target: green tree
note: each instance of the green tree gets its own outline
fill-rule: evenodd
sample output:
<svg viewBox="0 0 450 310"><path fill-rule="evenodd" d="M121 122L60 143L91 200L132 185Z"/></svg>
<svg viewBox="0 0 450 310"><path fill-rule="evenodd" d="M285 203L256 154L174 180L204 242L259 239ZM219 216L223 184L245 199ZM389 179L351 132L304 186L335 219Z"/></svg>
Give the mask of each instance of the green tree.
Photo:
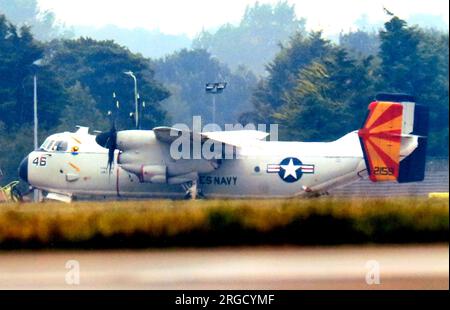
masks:
<svg viewBox="0 0 450 310"><path fill-rule="evenodd" d="M291 41L281 47L281 51L277 54L275 58L267 67L269 73L268 77L260 81L254 93L252 101L256 109L254 117L254 122L272 123L271 115L280 107L284 104L283 97L284 93L294 88L297 84L298 72L316 60L324 57L330 53L333 48L331 42L323 38L321 32L313 32L306 37L300 33L292 37Z"/></svg>
<svg viewBox="0 0 450 310"><path fill-rule="evenodd" d="M4 16L0 15L0 77L0 117L8 129L14 129L21 126L25 123L30 123L33 119L33 75L37 74L39 78L39 111L41 126L46 129L54 126L55 119L59 118L60 110L65 104L65 92L62 86L52 73L49 71L47 66L38 67L33 63L43 57L44 51L44 47L39 42L35 41L28 27L23 27L18 30L15 26L9 23Z"/></svg>
<svg viewBox="0 0 450 310"><path fill-rule="evenodd" d="M371 78L367 73L370 60L360 62L348 57L347 52L343 49L337 47L325 57L318 59L299 71L295 87L286 91L283 97L284 104L271 115L274 121L281 124L281 137L302 141L329 141L339 138L344 134L359 128L367 109L367 105L372 96Z"/></svg>
<svg viewBox="0 0 450 310"><path fill-rule="evenodd" d="M341 33L339 36L339 45L344 48L354 57L361 57L376 56L378 53L380 44L378 34L375 32L368 32L361 30L356 31L347 33Z"/></svg>
<svg viewBox="0 0 450 310"><path fill-rule="evenodd" d="M226 24L219 28L214 34L204 31L194 40L193 47L206 49L213 55L217 57L230 66L230 68L235 69L241 65L245 65L257 74L264 74L265 70L264 65L270 61L279 50L279 44L285 43L295 32L304 32L305 26L305 20L296 18L295 7L284 1L274 5L268 4L261 4L257 2L254 6L248 6L238 27L230 24Z"/></svg>
<svg viewBox="0 0 450 310"><path fill-rule="evenodd" d="M350 56L346 49L336 45L323 38L321 32L312 32L309 36L296 35L282 49L269 66L270 75L260 83L255 92L253 98L255 110L252 118L249 112L242 116L248 122L278 123L280 127L280 139L311 141L328 141L336 139L346 133L359 128L366 113L367 107L374 94L373 57L360 57L356 59Z"/></svg>
<svg viewBox="0 0 450 310"><path fill-rule="evenodd" d="M47 66L38 67L32 63L44 56L44 46L33 39L28 27L17 28L6 20L4 16L0 14L0 165L5 175L5 182L10 181L17 178L17 168L22 158L33 149L32 123L33 119L33 75L38 74L38 112L40 124L40 138L44 137L50 129L54 127L61 113L67 103L65 90L53 73L49 71Z"/></svg>
<svg viewBox="0 0 450 310"><path fill-rule="evenodd" d="M428 144L429 155L448 156L449 128L449 84L448 80L449 74L449 40L448 33L432 30L420 30L421 41L418 47L421 59L420 66L412 74L421 75L415 86L418 90L416 93L418 103L427 105L430 109L430 134Z"/></svg>
<svg viewBox="0 0 450 310"><path fill-rule="evenodd" d="M104 131L108 130L110 126L107 118L96 107L96 103L92 96L91 96L89 88L82 86L80 82L76 82L76 84L68 89L68 98L69 104L65 106L61 114L58 127L54 130L57 132L72 130L78 125L88 127L94 130Z"/></svg>
<svg viewBox="0 0 450 310"><path fill-rule="evenodd" d="M381 60L379 71L380 78L378 86L380 90L409 93L415 96L418 103L426 105L430 108L430 119L429 154L438 155L448 155L448 34L430 30L425 31L418 28L408 26L406 22L395 16L385 24L385 30L380 32L381 43L379 56Z"/></svg>
<svg viewBox="0 0 450 310"><path fill-rule="evenodd" d="M235 72L231 72L228 67L221 63L210 55L206 50L187 50L185 49L154 62L156 74L156 78L161 81L171 89L173 96L164 103L165 106L174 123L180 122L190 124L192 121L192 116L201 116L205 122L212 122L212 99L209 95L205 94L205 84L211 82L226 81L228 84L226 90L221 94L217 96L216 123L220 124L229 123L235 123L242 112L251 109L250 97L253 89L256 83L256 78L253 73L244 67L239 67Z"/></svg>
<svg viewBox="0 0 450 310"><path fill-rule="evenodd" d="M385 30L380 31L380 38L381 42L380 51L381 65L380 69L381 83L382 87L387 91L403 91L411 94L416 95L415 83L417 78L411 74L419 66L421 61L418 49L420 38L414 28L407 27L407 23L397 17L393 17L390 21L385 24Z"/></svg>
<svg viewBox="0 0 450 310"><path fill-rule="evenodd" d="M151 67L149 60L138 54L134 54L124 47L120 46L112 41L98 41L87 38L81 38L76 40L62 40L54 41L48 46L46 60L52 72L58 76L68 89L78 82L89 89L97 109L106 115L107 111L112 110L112 95L115 91L121 104L118 122L122 128L130 128L132 123L127 115L134 110L134 81L123 73L131 69L137 77L140 96L146 104L142 119L143 128L149 129L165 123L165 114L159 103L169 96L169 91L154 79L154 71Z"/></svg>

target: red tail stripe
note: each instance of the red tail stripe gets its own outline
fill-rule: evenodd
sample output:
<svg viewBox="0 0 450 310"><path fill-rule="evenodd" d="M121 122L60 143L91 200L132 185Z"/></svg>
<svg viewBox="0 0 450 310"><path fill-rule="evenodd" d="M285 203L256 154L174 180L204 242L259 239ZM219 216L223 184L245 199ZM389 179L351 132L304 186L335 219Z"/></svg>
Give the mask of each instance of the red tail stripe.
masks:
<svg viewBox="0 0 450 310"><path fill-rule="evenodd" d="M371 134L370 137L371 137L382 138L380 139L396 142L401 142L401 137L400 132L397 134L392 134L385 132L380 132L382 133Z"/></svg>
<svg viewBox="0 0 450 310"><path fill-rule="evenodd" d="M369 139L366 139L367 143L370 143L373 148L374 148L378 155L383 161L386 165L387 167L394 168L394 174L397 178L398 174L398 168L399 164L394 161L379 147L373 142ZM371 162L370 161L370 165L373 166L373 163ZM374 168L372 167L371 167L372 169Z"/></svg>
<svg viewBox="0 0 450 310"><path fill-rule="evenodd" d="M369 131L385 123L386 123L395 118L402 115L402 105L400 104L393 104L388 107L368 129Z"/></svg>

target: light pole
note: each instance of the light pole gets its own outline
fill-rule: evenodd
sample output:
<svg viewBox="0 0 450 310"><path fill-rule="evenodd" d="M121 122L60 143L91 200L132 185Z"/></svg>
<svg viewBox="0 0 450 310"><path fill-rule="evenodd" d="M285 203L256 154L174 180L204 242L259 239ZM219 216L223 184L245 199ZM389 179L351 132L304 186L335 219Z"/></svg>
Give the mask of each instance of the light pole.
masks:
<svg viewBox="0 0 450 310"><path fill-rule="evenodd" d="M34 120L34 150L36 151L38 148L38 125L37 106L37 74L35 74L33 78L34 92L33 92Z"/></svg>
<svg viewBox="0 0 450 310"><path fill-rule="evenodd" d="M226 88L227 84L226 82L216 82L214 83L207 83L205 87L205 90L207 94L212 94L213 99L212 116L212 121L214 125L216 122L216 96L217 94L221 94L224 90Z"/></svg>
<svg viewBox="0 0 450 310"><path fill-rule="evenodd" d="M123 73L131 77L134 81L134 90L135 108L135 123L136 129L139 129L139 115L138 98L137 83L137 79L133 72L132 71L128 71Z"/></svg>
<svg viewBox="0 0 450 310"><path fill-rule="evenodd" d="M37 69L34 70L33 83L33 96L34 126L34 151L38 150L38 112L37 107L38 103L37 92ZM41 200L42 195L40 190L35 189L33 192L33 196L34 202L40 202ZM35 61L34 60L33 65L37 68L41 66L42 66L42 59L39 59Z"/></svg>

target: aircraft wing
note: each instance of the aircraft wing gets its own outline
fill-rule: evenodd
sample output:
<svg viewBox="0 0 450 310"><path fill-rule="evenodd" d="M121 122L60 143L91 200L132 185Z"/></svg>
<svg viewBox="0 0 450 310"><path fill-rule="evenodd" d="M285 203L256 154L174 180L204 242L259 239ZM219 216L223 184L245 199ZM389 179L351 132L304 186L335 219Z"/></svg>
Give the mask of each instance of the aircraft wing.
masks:
<svg viewBox="0 0 450 310"><path fill-rule="evenodd" d="M116 132L114 128L109 132L101 134L95 138L98 144L109 149L108 158L108 166L111 167L114 160L114 154L117 154L117 164L123 169L136 175L142 183L177 184L186 184L197 180L199 174L211 173L220 167L223 159L233 159L241 147L266 138L268 134L256 131L238 131L197 133L192 131L168 127L158 127L151 130L129 130ZM182 144L184 139L188 139L191 147L198 143L202 144L201 154L192 154L190 150L187 158L182 156L178 159L170 158L159 145L154 143L155 139L160 142L171 146L178 138ZM216 158L217 152L221 152L221 158ZM221 146L220 150L215 148L219 144ZM115 149L121 151L115 153Z"/></svg>
<svg viewBox="0 0 450 310"><path fill-rule="evenodd" d="M189 135L192 141L195 138L199 139L203 143L207 138L198 133L197 133L176 128L168 127L157 127L153 129L153 131L157 139L162 142L164 142L170 144L176 140L183 135Z"/></svg>
<svg viewBox="0 0 450 310"><path fill-rule="evenodd" d="M209 140L213 143L217 142L222 143L236 147L240 147L252 142L264 140L269 134L265 132L254 130L225 131L210 132L206 132L198 133L170 127L158 127L153 129L154 132L158 140L163 141L161 142L171 143L177 139L183 134L190 135L192 141L195 138L202 142Z"/></svg>

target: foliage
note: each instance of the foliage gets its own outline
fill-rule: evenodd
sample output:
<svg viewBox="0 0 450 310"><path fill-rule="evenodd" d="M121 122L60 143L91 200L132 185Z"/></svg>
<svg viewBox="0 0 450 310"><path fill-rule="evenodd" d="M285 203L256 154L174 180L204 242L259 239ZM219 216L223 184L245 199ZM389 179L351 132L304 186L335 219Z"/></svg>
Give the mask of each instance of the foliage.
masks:
<svg viewBox="0 0 450 310"><path fill-rule="evenodd" d="M260 82L253 96L254 113L251 118L249 112L242 116L244 120L269 123L277 121L282 129L281 138L290 140L294 139L328 141L359 127L363 119L367 106L377 92L401 92L415 95L417 103L427 105L430 109L430 128L428 154L448 157L448 33L408 26L405 21L393 16L379 33L377 40L372 35L360 31L341 36L341 45L337 46L323 38L321 33L311 33L308 37L297 33L281 50L268 67L269 75ZM379 44L378 53L374 47Z"/></svg>
<svg viewBox="0 0 450 310"><path fill-rule="evenodd" d="M92 96L96 103L96 108L105 113L113 108L112 93L116 93L121 104L121 111L119 115L119 122L122 128L129 128L132 123L127 115L135 109L134 100L134 81L123 73L130 70L136 75L138 82L138 89L141 99L146 102L146 107L142 121L144 128L150 129L165 122L165 115L158 103L169 96L169 91L154 79L154 72L150 66L148 60L137 54L133 54L127 49L111 41L98 41L88 38L81 38L76 40L53 41L47 48L47 57L46 61L53 72L58 76L63 77L64 87L72 87L79 81L81 85L89 87Z"/></svg>
<svg viewBox="0 0 450 310"><path fill-rule="evenodd" d="M248 6L238 26L234 26L230 24L226 24L219 28L214 34L204 31L193 41L193 48L205 48L213 55L217 57L234 69L241 65L245 65L257 74L264 74L264 65L272 59L279 49L279 44L287 41L291 35L297 32L304 32L305 28L305 20L296 18L294 5L289 5L285 0L274 5L268 4L261 4L256 2L254 6Z"/></svg>
<svg viewBox="0 0 450 310"><path fill-rule="evenodd" d="M376 56L379 51L379 46L380 44L378 34L375 32L368 32L360 30L355 31L347 33L341 33L339 36L339 45L344 48L355 58L361 57L362 58L370 56Z"/></svg>
<svg viewBox="0 0 450 310"><path fill-rule="evenodd" d="M33 112L32 108L33 100L33 75L38 74L40 82L39 93L40 103L38 112L40 116L40 124L45 129L50 128L58 118L60 113L58 106L65 104L65 91L62 86L46 66L38 67L33 63L43 57L44 51L44 47L39 43L34 40L29 28L25 27L18 29L7 21L4 16L0 16L0 77L0 114L5 125L9 130L14 130L21 126L22 124L32 122L33 118Z"/></svg>
<svg viewBox="0 0 450 310"><path fill-rule="evenodd" d="M73 130L75 125L90 126L94 129L106 130L109 126L106 113L113 108L112 92L116 91L122 106L119 115L119 129L129 129L132 124L127 114L134 109L133 80L122 73L127 70L133 70L138 78L141 97L146 101L143 120L143 128L149 128L166 123L165 113L158 103L169 96L169 91L154 79L154 72L151 68L148 60L139 55L130 53L127 49L118 45L111 41L95 41L91 39L67 40L55 40L50 43L43 43L35 40L28 27L17 28L0 14L0 164L4 174L2 184L17 178L17 168L20 162L33 148L32 134L33 126L33 76L37 77L39 132L39 142L49 134L58 131Z"/></svg>
<svg viewBox="0 0 450 310"><path fill-rule="evenodd" d="M315 61L299 72L296 87L288 91L284 95L285 104L273 115L275 121L283 124L282 128L298 128L292 138L302 141L320 141L326 137L330 140L334 140L355 129L360 124L366 113L370 90L370 79L367 75L367 63L360 63L348 57L345 50L337 48L325 58ZM357 90L365 90L365 95L361 95ZM282 136L288 136L288 131Z"/></svg>
<svg viewBox="0 0 450 310"><path fill-rule="evenodd" d="M380 32L381 43L379 56L381 60L381 64L379 68L379 89L395 92L404 92L414 95L418 103L426 105L430 108L430 122L429 153L435 155L448 155L448 129L449 121L448 114L449 110L448 79L448 34L430 30L420 30L415 27L408 27L406 22L394 16L390 21L385 24L385 30Z"/></svg>
<svg viewBox="0 0 450 310"><path fill-rule="evenodd" d="M80 202L69 205L58 203L16 205L12 204L4 206L0 209L0 245L2 249L75 247L88 248L122 248L164 246L204 246L262 244L324 244L448 242L449 220L448 200L442 199L409 198L405 199L328 199L284 200L220 200L198 201L134 201L101 203L89 202Z"/></svg>
<svg viewBox="0 0 450 310"><path fill-rule="evenodd" d="M262 112L257 115L260 120L266 120L270 122L270 110L278 108L283 105L283 96L286 91L295 87L299 71L323 55L327 55L331 51L333 47L331 43L323 38L321 32L314 32L307 36L300 34L295 35L281 50L274 59L267 67L269 74L268 78L261 82L254 94L254 103L258 112Z"/></svg>
<svg viewBox="0 0 450 310"><path fill-rule="evenodd" d="M304 20L296 18L293 6L281 1L278 5L259 4L248 8L239 26L225 25L214 34L204 32L198 37L194 46L207 49L182 50L158 60L147 59L112 41L98 41L88 38L69 40L37 41L32 34L47 15L47 30L39 30L39 38L46 40L60 35L62 30L49 12L39 12L35 0L0 1L0 10L7 13L22 26L15 26L0 14L0 166L5 174L4 183L17 177L16 169L20 161L32 147L31 135L33 116L33 75L38 77L38 106L40 138L56 131L72 130L74 125L87 125L103 130L109 126L105 114L113 108L112 93L116 92L121 105L118 122L120 130L131 128L132 123L128 115L134 108L133 80L122 72L132 70L137 76L141 98L146 101L143 122L144 129L181 122L190 124L192 115L201 115L204 123L212 120L212 97L205 94L204 87L207 82L225 81L229 83L223 94L217 96L217 124L237 122L280 123L281 139L311 141L330 141L360 126L369 103L375 94L381 91L406 92L415 95L418 103L428 105L431 117L428 150L429 155L448 156L448 101L448 32L412 27L394 15L377 34L364 16L359 22L361 30L341 35L339 46L324 38L320 32L304 33ZM265 63L267 75L260 80L252 73L262 74ZM42 58L38 67L34 61Z"/></svg>
<svg viewBox="0 0 450 310"><path fill-rule="evenodd" d="M201 116L204 124L212 122L212 100L211 95L205 94L205 84L209 82L228 82L227 87L224 92L216 97L216 123L220 125L227 123L234 124L242 110L243 111L251 109L250 98L251 91L256 84L256 78L252 72L243 67L239 67L235 72L231 72L227 67L214 58L205 50L188 50L184 49L164 58L153 62L156 73L156 79L169 86L173 94L173 96L163 103L171 118L173 123L179 123L192 124L192 116Z"/></svg>
<svg viewBox="0 0 450 310"><path fill-rule="evenodd" d="M59 120L59 124L55 131L60 132L75 128L75 126L80 125L101 131L106 131L109 129L110 125L104 114L100 110L96 108L96 103L91 95L88 87L83 87L81 83L77 81L74 86L70 87L68 90L68 97L69 104L64 107ZM80 119L80 115L84 115L82 119Z"/></svg>
<svg viewBox="0 0 450 310"><path fill-rule="evenodd" d="M305 37L301 35L296 36L285 46L269 66L270 76L260 84L254 95L253 101L257 111L255 121L280 124L282 139L287 139L325 141L337 138L345 133L357 128L365 114L371 93L371 79L369 67L371 62L371 58L356 60L349 57L346 51L323 38L321 33L317 32Z"/></svg>

